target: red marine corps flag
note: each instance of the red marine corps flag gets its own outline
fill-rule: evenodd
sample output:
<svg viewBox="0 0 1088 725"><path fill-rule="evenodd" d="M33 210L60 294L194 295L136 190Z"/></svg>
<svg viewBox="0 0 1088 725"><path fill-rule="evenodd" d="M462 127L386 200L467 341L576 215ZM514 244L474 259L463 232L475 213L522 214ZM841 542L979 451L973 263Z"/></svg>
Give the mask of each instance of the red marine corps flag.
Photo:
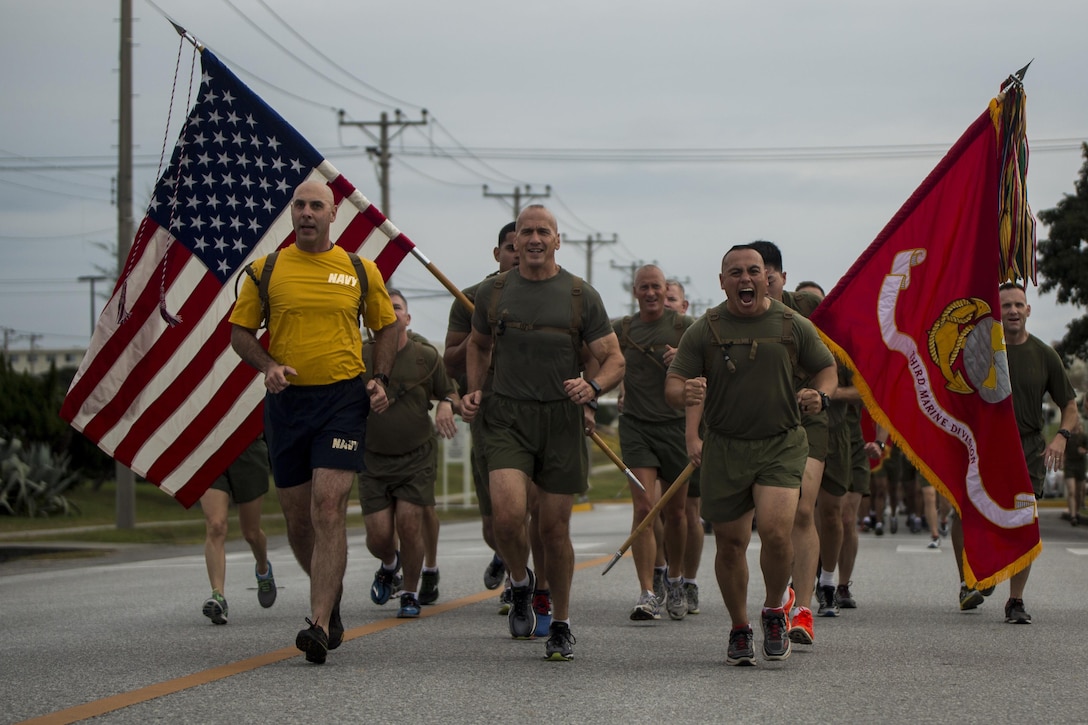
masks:
<svg viewBox="0 0 1088 725"><path fill-rule="evenodd" d="M855 371L855 382L875 420L886 428L923 476L953 501L962 518L965 538L965 572L968 586L987 587L1026 567L1041 551L1036 505L1015 422L1003 332L1000 322L999 283L1011 278L1034 278L1034 224L1024 190L1027 149L1023 130L1022 70L967 130L810 318L836 354Z"/></svg>
<svg viewBox="0 0 1088 725"><path fill-rule="evenodd" d="M319 179L329 184L339 209L332 234L338 245L374 260L386 279L415 246L296 131L237 78L210 52L201 48L202 77L198 97L177 140L169 165L158 181L113 294L97 324L89 348L64 401L60 415L112 457L163 488L188 508L262 431L263 381L231 350L229 318L244 265L294 241L289 205L295 186L308 179Z"/></svg>

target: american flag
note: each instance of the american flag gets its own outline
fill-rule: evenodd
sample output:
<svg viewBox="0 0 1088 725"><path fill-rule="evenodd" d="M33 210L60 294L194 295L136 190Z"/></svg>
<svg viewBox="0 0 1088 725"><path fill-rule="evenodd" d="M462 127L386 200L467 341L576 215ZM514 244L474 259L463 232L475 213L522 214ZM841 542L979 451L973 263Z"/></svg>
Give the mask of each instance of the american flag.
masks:
<svg viewBox="0 0 1088 725"><path fill-rule="evenodd" d="M262 430L263 383L255 370L242 362L230 347L230 316L246 263L294 242L289 205L295 186L308 179L323 179L332 189L339 209L331 234L338 245L374 260L387 280L414 245L296 131L205 48L199 94L174 149L169 166L160 177L110 301L98 321L90 345L64 401L60 416L117 460L167 491L188 508Z"/></svg>

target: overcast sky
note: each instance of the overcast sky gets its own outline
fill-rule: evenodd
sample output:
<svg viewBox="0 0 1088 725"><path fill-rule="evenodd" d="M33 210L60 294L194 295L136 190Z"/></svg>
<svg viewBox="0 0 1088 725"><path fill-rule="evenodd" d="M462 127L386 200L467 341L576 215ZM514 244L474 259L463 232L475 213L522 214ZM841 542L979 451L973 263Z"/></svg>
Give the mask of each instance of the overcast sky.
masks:
<svg viewBox="0 0 1088 725"><path fill-rule="evenodd" d="M1083 161L1078 144L1088 138L1088 3L1078 0L876 3L865 1L731 3L568 0L531 4L478 0L368 3L255 0L134 0L135 218L143 216L164 139L172 146L186 111L192 47L184 45L172 119L167 118L180 41L158 7L200 39L377 204L381 193L364 147L375 143L356 128L338 128L337 108L352 120L371 121L398 108L413 121L427 108L431 123L405 129L394 146L390 217L456 285L467 287L494 269L490 249L512 210L481 190L509 194L520 184L550 193L565 241L557 256L561 265L593 280L613 317L629 311L629 268L640 261L657 261L669 275L688 280L689 296L703 306L721 301L716 272L726 247L758 238L774 240L783 250L790 283L814 278L829 290L992 98L1004 77L1035 58L1026 79L1030 202L1036 211L1052 207L1072 189ZM98 245L115 245L117 221L110 197L117 142L119 1L115 0L5 2L0 37L0 90L0 327L19 331L11 346L26 348L33 333L39 346L86 345L90 332L89 287L75 280L115 263ZM444 337L450 298L423 298L441 287L419 263L409 257L392 280L408 294L414 329L438 342ZM1068 321L1084 313L1028 290L1034 311L1028 329L1048 341L1060 338ZM589 275L584 246L569 243L596 234L619 243L597 247ZM699 160L659 160L667 149L684 150ZM492 158L496 148L521 157L532 151L547 158ZM591 151L619 151L619 158L592 160Z"/></svg>

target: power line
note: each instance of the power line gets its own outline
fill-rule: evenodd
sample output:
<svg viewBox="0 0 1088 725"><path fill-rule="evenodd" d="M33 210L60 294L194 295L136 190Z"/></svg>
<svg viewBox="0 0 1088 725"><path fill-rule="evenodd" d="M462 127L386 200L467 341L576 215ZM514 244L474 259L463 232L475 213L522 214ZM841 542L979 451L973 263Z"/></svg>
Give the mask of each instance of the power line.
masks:
<svg viewBox="0 0 1088 725"><path fill-rule="evenodd" d="M324 53L316 46L311 43L280 16L263 0L257 0L259 4L289 32L309 49L332 66L345 75L369 90L388 98L395 104L410 106L422 110L422 106L406 101L381 90L349 72L338 63ZM391 106L391 104L381 104Z"/></svg>

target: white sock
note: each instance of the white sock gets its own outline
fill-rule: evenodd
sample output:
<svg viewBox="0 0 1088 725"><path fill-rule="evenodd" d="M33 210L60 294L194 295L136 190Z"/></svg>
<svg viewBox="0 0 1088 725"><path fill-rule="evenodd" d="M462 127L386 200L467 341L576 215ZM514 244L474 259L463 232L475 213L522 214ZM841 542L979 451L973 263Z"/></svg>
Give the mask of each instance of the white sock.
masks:
<svg viewBox="0 0 1088 725"><path fill-rule="evenodd" d="M819 579L820 586L835 586L835 572L826 570L821 568L821 571Z"/></svg>

